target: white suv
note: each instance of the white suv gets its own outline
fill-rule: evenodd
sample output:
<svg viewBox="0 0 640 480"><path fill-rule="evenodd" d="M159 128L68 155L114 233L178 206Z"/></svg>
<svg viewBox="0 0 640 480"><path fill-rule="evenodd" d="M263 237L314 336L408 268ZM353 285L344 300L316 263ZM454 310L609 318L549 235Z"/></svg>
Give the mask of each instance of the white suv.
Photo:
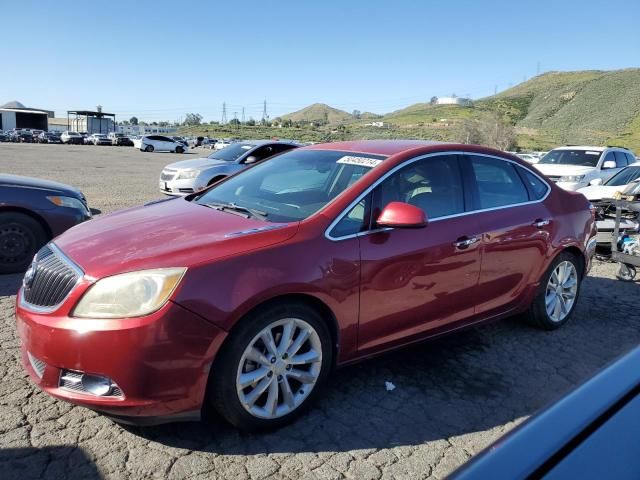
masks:
<svg viewBox="0 0 640 480"><path fill-rule="evenodd" d="M603 183L628 165L635 162L635 154L626 148L610 146L606 147L584 146L564 146L552 150L548 153L534 166L563 189L574 191L587 186L594 180L600 179Z"/></svg>

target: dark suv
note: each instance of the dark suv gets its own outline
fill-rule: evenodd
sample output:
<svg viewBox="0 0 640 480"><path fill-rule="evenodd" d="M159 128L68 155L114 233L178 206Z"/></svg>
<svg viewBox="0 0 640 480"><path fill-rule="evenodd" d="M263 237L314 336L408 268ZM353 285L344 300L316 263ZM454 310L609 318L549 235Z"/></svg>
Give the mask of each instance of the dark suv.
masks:
<svg viewBox="0 0 640 480"><path fill-rule="evenodd" d="M48 241L75 225L92 217L83 194L76 188L56 182L12 175L0 175L0 274L25 271L36 252Z"/></svg>

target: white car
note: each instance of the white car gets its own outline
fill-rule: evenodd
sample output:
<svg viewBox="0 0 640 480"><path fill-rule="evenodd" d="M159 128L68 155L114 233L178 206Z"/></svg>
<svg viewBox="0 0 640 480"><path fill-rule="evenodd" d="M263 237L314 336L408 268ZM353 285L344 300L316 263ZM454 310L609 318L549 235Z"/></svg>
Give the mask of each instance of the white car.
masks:
<svg viewBox="0 0 640 480"><path fill-rule="evenodd" d="M562 188L566 190L574 191L587 186L594 180L599 178L604 182L630 164L635 163L635 154L629 150L621 147L571 146L564 146L552 150L533 166Z"/></svg>
<svg viewBox="0 0 640 480"><path fill-rule="evenodd" d="M220 150L229 146L230 144L231 146L231 141L227 139L219 139L214 145L214 150Z"/></svg>
<svg viewBox="0 0 640 480"><path fill-rule="evenodd" d="M111 139L105 134L95 133L88 137L88 143L89 143L95 146L100 145L111 145L112 143Z"/></svg>
<svg viewBox="0 0 640 480"><path fill-rule="evenodd" d="M64 131L61 135L61 142L64 144L83 144L84 140L82 136L78 133L73 131Z"/></svg>
<svg viewBox="0 0 640 480"><path fill-rule="evenodd" d="M533 154L521 153L516 153L516 157L517 156L528 163L533 164L537 163L540 159L537 155Z"/></svg>
<svg viewBox="0 0 640 480"><path fill-rule="evenodd" d="M581 193L586 196L589 201L596 201L608 198L614 198L615 193L624 191L631 184L640 182L640 162L637 162L625 168L605 182L598 178L591 181L590 186L577 190Z"/></svg>
<svg viewBox="0 0 640 480"><path fill-rule="evenodd" d="M185 153L190 148L183 143L172 139L172 138L160 135L151 135L149 136L145 136L141 138L139 149L146 152L162 151L180 153Z"/></svg>

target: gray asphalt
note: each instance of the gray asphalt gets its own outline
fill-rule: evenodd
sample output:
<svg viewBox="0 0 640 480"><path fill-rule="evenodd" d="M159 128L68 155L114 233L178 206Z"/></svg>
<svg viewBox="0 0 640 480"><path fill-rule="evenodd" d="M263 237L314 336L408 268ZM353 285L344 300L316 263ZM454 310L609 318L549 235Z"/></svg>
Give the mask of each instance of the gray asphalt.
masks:
<svg viewBox="0 0 640 480"><path fill-rule="evenodd" d="M89 410L55 400L34 388L21 366L13 310L20 275L0 276L0 475L1 479L144 478L323 479L405 479L442 478L542 407L566 393L614 359L640 343L639 284L616 281L613 264L597 263L585 282L575 317L563 329L553 332L537 331L512 318L405 349L336 372L319 403L295 424L265 435L240 434L220 420L142 428L120 426ZM84 191L92 207L106 213L162 197L157 191L158 174L166 163L196 155L146 154L127 147L109 147L0 144L0 172L36 176L76 185ZM388 392L384 381L394 382L396 389Z"/></svg>

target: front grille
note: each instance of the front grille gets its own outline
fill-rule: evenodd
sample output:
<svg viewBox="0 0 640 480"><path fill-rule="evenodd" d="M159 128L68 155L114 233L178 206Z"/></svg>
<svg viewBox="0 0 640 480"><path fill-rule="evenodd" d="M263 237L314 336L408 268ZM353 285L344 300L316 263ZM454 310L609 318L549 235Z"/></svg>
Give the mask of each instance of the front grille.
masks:
<svg viewBox="0 0 640 480"><path fill-rule="evenodd" d="M33 369L37 376L41 379L43 376L46 366L45 362L42 361L33 356L30 352L26 352L30 363Z"/></svg>
<svg viewBox="0 0 640 480"><path fill-rule="evenodd" d="M83 273L56 249L51 243L43 247L36 255L34 262L25 276L23 291L23 296L26 303L32 306L48 309L56 308L63 301L73 288Z"/></svg>
<svg viewBox="0 0 640 480"><path fill-rule="evenodd" d="M85 394L91 395L93 394L86 390L82 382L84 373L80 372L68 370L62 370L61 373L59 383L59 388ZM103 397L122 397L123 395L122 391L113 381L111 384L111 390Z"/></svg>
<svg viewBox="0 0 640 480"><path fill-rule="evenodd" d="M192 193L195 191L191 188L180 188L178 189L180 193Z"/></svg>
<svg viewBox="0 0 640 480"><path fill-rule="evenodd" d="M168 181L173 179L176 173L175 171L162 171L160 178L163 181Z"/></svg>

